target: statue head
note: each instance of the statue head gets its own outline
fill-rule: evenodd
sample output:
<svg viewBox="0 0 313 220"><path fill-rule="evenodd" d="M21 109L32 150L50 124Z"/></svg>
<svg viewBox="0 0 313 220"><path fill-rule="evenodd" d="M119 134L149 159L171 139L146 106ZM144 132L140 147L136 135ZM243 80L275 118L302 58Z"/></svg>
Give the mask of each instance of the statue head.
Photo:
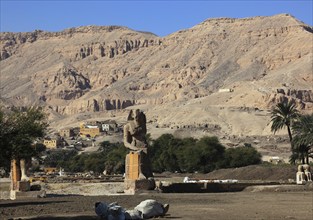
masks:
<svg viewBox="0 0 313 220"><path fill-rule="evenodd" d="M132 110L130 112L128 116L127 121L133 121L138 125L142 126L146 124L146 117L144 113L138 109L136 109L135 112Z"/></svg>
<svg viewBox="0 0 313 220"><path fill-rule="evenodd" d="M310 168L309 164L304 164L303 167L304 171L309 172L310 172Z"/></svg>

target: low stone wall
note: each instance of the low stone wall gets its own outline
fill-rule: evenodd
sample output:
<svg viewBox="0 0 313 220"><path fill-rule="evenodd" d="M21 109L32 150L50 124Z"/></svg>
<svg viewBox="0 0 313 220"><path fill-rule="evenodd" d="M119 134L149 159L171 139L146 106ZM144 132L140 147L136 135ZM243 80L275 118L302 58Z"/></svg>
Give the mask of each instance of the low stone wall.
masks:
<svg viewBox="0 0 313 220"><path fill-rule="evenodd" d="M163 193L206 193L227 192L237 192L242 191L247 187L251 186L270 185L281 185L278 183L273 183L275 182L269 183L219 183L205 182L201 182L199 183L175 183L169 184L165 186L161 186L160 188Z"/></svg>

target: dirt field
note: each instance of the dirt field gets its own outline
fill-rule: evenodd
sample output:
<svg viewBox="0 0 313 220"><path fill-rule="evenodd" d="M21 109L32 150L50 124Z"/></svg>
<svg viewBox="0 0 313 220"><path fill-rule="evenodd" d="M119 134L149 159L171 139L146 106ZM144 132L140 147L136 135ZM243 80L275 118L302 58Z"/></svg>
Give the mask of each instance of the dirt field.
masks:
<svg viewBox="0 0 313 220"><path fill-rule="evenodd" d="M205 220L225 220L229 219L236 220L274 220L285 219L309 220L313 219L313 183L303 185L289 184L287 179L295 179L295 167L291 166L249 166L247 167L215 171L209 174L195 174L191 177L198 178L225 179L229 178L241 180L263 180L280 182L284 183L280 185L262 186L253 186L246 188L243 192L229 193L158 193L154 192L149 194L129 195L122 194L118 195L106 195L122 188L122 183L115 183L115 189L110 182L109 185L101 183L95 188L96 184L84 184L79 188L79 184L73 183L70 188L67 184L62 184L55 188L57 186L52 184L47 189L47 198L42 198L26 200L0 200L0 220L5 219L17 219L21 218L42 219L97 219L94 209L94 203L100 201L109 202L117 202L126 209L131 209L145 199L155 199L160 202L170 204L170 209L164 219ZM169 174L172 180L180 181L183 177L182 174ZM77 195L78 193L91 196L87 196ZM64 195L67 194L77 194L75 195Z"/></svg>
<svg viewBox="0 0 313 220"><path fill-rule="evenodd" d="M18 219L18 217L32 217L34 219L96 219L94 208L94 203L98 201L113 202L117 202L125 208L132 208L145 199L155 199L163 203L170 203L170 208L168 214L164 219L184 219L188 220L193 219L204 220L215 219L228 219L267 220L271 219L275 220L282 219L299 219L308 220L313 219L313 191L303 191L299 192L250 192L228 193L185 194L152 194L146 195L124 196L67 196L36 199L25 201L0 201L0 210L1 219ZM42 217L45 215L50 215L50 217ZM41 216L36 218L33 216Z"/></svg>

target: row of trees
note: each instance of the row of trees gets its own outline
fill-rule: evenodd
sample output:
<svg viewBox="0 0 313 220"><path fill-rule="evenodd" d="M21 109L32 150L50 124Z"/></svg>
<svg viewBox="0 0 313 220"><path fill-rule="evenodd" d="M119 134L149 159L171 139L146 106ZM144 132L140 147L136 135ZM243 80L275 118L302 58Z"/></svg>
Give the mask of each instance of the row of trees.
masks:
<svg viewBox="0 0 313 220"><path fill-rule="evenodd" d="M154 140L150 140L149 154L154 172L174 171L183 172L193 172L197 171L206 173L218 168L237 167L260 163L261 161L261 155L252 147L245 147L245 146L229 149L220 144L217 137L204 137L199 140L192 138L179 139L170 134L165 134ZM106 141L101 144L99 151L89 154L83 154L77 155L76 151L67 151L51 152L46 158L44 162L46 166L59 167L65 168L65 170L74 172L93 171L100 174L104 169L111 173L125 173L125 157L128 151L122 143L110 143Z"/></svg>
<svg viewBox="0 0 313 220"><path fill-rule="evenodd" d="M309 157L313 158L313 114L305 115L301 115L296 108L296 104L291 101L286 102L282 101L276 105L271 114L271 120L272 124L271 129L274 133L286 127L291 145L291 150L292 154L289 161L294 165L298 159L303 163L309 163Z"/></svg>
<svg viewBox="0 0 313 220"><path fill-rule="evenodd" d="M127 150L122 143L110 143L104 140L101 145L97 152L80 154L78 155L77 151L73 150L50 151L47 155L43 162L46 167L63 167L66 171L75 172L79 172L92 171L96 173L101 173L106 170L110 173L123 173L124 171L125 164L124 160L127 153Z"/></svg>
<svg viewBox="0 0 313 220"><path fill-rule="evenodd" d="M252 164L260 163L261 159L261 155L252 147L241 147L226 149L219 141L217 137L204 137L200 139L188 138L179 139L169 134L165 134L154 140L148 137L150 146L149 151L151 159L153 170L157 172L169 171L190 172L198 171L201 172L208 172L218 168L237 167ZM29 158L35 156L44 149L41 144L35 144L36 140L42 138L48 125L45 120L45 115L41 108L29 108L24 110L14 109L11 111L5 111L0 108L0 144L1 148L0 161L0 166L9 171L11 159ZM309 163L309 157L313 157L313 114L307 115L301 115L296 108L295 103L289 101L278 103L276 107L272 110L272 126L271 128L274 133L286 127L288 132L291 145L292 155L289 162L294 163L299 159L303 163ZM45 166L62 167L66 168L70 171L85 171L92 170L96 172L101 172L105 169L112 172L124 173L124 160L127 150L121 143L115 143L103 142L99 151L94 153L77 155L75 151L67 151L55 152L48 154L45 160Z"/></svg>
<svg viewBox="0 0 313 220"><path fill-rule="evenodd" d="M179 139L170 134L164 134L157 139L151 142L150 152L153 170L159 172L167 171L190 172L198 171L199 172L206 173L221 168L238 167L261 163L261 156L252 146L245 146L226 149L219 141L217 137L204 137L200 139L188 138Z"/></svg>

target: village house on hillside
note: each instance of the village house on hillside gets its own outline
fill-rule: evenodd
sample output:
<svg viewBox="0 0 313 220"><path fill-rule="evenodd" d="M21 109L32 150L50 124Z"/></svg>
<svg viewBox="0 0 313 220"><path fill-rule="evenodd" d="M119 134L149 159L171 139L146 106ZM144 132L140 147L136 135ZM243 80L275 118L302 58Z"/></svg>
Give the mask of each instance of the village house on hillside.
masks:
<svg viewBox="0 0 313 220"><path fill-rule="evenodd" d="M101 122L102 126L102 131L106 132L110 132L110 131L114 132L118 132L119 131L118 124L117 125L116 121L112 120L109 120Z"/></svg>
<svg viewBox="0 0 313 220"><path fill-rule="evenodd" d="M100 131L100 126L98 124L94 125L90 123L86 124L82 123L80 125L80 136L84 137L88 137L88 136L93 138L100 135L101 129Z"/></svg>
<svg viewBox="0 0 313 220"><path fill-rule="evenodd" d="M56 137L50 138L51 137L46 137L43 142L43 146L44 144L46 148L49 149L56 149L60 147L63 147L62 141L61 141L60 137Z"/></svg>
<svg viewBox="0 0 313 220"><path fill-rule="evenodd" d="M97 136L101 135L102 132L107 132L105 133L112 132L117 132L119 131L118 124L113 120L108 120L106 121L93 121L80 124L80 136L85 137L91 137L93 138Z"/></svg>
<svg viewBox="0 0 313 220"><path fill-rule="evenodd" d="M73 137L74 135L74 130L71 128L64 128L66 129L61 129L59 132L60 136L65 137L63 138L69 137Z"/></svg>

